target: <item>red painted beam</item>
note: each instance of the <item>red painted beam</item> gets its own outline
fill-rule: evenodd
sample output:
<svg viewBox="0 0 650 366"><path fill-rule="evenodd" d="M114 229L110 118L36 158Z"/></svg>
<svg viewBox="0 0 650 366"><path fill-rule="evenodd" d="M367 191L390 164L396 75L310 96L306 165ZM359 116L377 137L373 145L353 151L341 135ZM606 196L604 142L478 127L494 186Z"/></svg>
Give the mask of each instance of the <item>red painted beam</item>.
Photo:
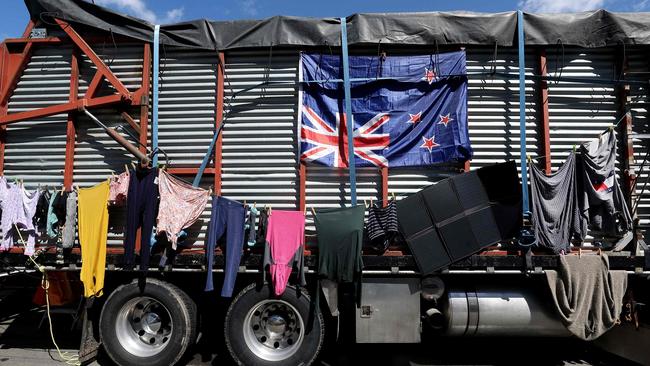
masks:
<svg viewBox="0 0 650 366"><path fill-rule="evenodd" d="M168 168L167 171L172 174L181 175L194 175L198 173L198 168L184 167L177 167L175 168ZM214 174L215 170L214 168L206 168L204 172L204 174Z"/></svg>
<svg viewBox="0 0 650 366"><path fill-rule="evenodd" d="M25 120L40 118L73 111L86 107L90 108L95 107L101 107L123 102L121 95L117 94L88 99L81 99L63 104L55 105L28 111L9 114L5 116L0 116L0 125L5 125L14 122Z"/></svg>
<svg viewBox="0 0 650 366"><path fill-rule="evenodd" d="M306 179L307 175L306 168L306 164L301 161L299 164L299 193L298 195L299 199L299 210L304 212L306 208Z"/></svg>
<svg viewBox="0 0 650 366"><path fill-rule="evenodd" d="M147 152L144 146L148 146L148 136L149 114L149 107L148 102L150 85L151 71L151 47L147 42L143 47L143 63L142 76L139 100L140 104L140 140L141 146L140 148L143 153Z"/></svg>
<svg viewBox="0 0 650 366"><path fill-rule="evenodd" d="M225 63L224 52L219 52L219 63L217 66L217 80L216 103L215 126L215 132L223 118L224 83L224 68ZM214 191L216 195L221 195L222 189L222 159L223 141L222 139L223 133L220 133L217 139L214 151Z"/></svg>
<svg viewBox="0 0 650 366"><path fill-rule="evenodd" d="M385 207L388 205L388 197L389 193L388 186L388 182L389 172L388 167L383 167L380 169L381 177L381 196L382 206Z"/></svg>
<svg viewBox="0 0 650 366"><path fill-rule="evenodd" d="M130 114L124 111L122 112L121 113L121 117L134 129L136 133L140 134L141 130L140 131L140 127L133 118L133 117L130 116Z"/></svg>
<svg viewBox="0 0 650 366"><path fill-rule="evenodd" d="M55 17L54 19L77 47L90 59L97 68L98 72L101 72L109 83L113 85L119 94L120 93L125 99L131 99L131 95L127 88L123 84L112 72L86 42L73 28L70 24Z"/></svg>
<svg viewBox="0 0 650 366"><path fill-rule="evenodd" d="M25 44L29 43L50 44L59 44L65 41L59 37L47 37L45 38L11 38L5 39L4 43L11 44Z"/></svg>
<svg viewBox="0 0 650 366"><path fill-rule="evenodd" d="M537 94L538 98L537 102L539 126L539 132L541 149L540 153L542 157L541 161L537 162L543 164L543 169L547 175L550 175L552 170L551 161L550 136L549 106L548 99L548 84L546 80L538 79L537 84L538 92ZM543 76L548 76L546 50L541 48L539 48L537 56L538 56L536 74Z"/></svg>
<svg viewBox="0 0 650 366"><path fill-rule="evenodd" d="M68 112L66 134L66 144L64 170L64 188L68 191L72 191L74 166L74 154L76 138L76 130L74 122L75 115L75 111ZM70 84L69 101L74 102L78 99L79 70L78 53L74 49L71 56L71 69Z"/></svg>
<svg viewBox="0 0 650 366"><path fill-rule="evenodd" d="M88 99L93 97L103 78L103 74L98 71L97 71L94 76L89 85L84 96L84 98Z"/></svg>

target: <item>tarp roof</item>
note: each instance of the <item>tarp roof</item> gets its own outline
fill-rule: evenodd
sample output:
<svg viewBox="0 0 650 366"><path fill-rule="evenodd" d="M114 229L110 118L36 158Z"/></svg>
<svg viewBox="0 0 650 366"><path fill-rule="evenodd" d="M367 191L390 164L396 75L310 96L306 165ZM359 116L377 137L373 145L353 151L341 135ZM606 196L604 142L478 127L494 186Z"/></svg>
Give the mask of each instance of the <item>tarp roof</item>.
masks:
<svg viewBox="0 0 650 366"><path fill-rule="evenodd" d="M380 43L384 45L487 45L512 46L516 44L516 33L517 19L516 12L492 13L457 12L423 12L419 13L395 13L355 14L346 18L349 45L367 45ZM288 46L340 46L340 20L336 18L317 18L276 16L261 20L216 21L198 20L161 25L160 41L165 45L220 50L240 48ZM602 10L597 11L566 14L524 14L525 45L554 45L560 43L569 46L600 47L624 44L650 45L650 13L615 13ZM154 24L81 0L24 0L32 19L48 22L54 17L73 23L144 41L151 42L153 38Z"/></svg>

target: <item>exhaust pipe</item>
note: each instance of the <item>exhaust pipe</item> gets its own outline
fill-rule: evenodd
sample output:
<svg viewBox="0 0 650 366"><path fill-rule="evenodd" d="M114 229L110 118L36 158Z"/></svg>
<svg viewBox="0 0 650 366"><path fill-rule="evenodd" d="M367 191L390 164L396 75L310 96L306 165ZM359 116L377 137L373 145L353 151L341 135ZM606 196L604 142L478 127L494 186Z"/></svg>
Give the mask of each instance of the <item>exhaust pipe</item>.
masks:
<svg viewBox="0 0 650 366"><path fill-rule="evenodd" d="M104 124L92 114L85 108L82 108L83 112L93 121L105 131L110 137L138 159L141 165L148 165L150 162L150 158L145 154L140 151L137 147L132 144L121 135L113 128L108 127Z"/></svg>

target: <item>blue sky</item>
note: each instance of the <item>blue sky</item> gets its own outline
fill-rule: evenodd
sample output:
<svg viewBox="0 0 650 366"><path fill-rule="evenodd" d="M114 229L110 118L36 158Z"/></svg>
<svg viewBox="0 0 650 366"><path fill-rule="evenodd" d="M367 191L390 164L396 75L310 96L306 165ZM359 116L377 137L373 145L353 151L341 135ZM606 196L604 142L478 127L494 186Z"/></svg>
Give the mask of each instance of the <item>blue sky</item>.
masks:
<svg viewBox="0 0 650 366"><path fill-rule="evenodd" d="M154 23L164 23L201 18L205 18L217 20L263 18L275 15L289 15L319 17L338 17L360 12L387 12L440 11L461 10L487 12L509 11L520 8L535 12L571 12L603 8L614 11L650 11L650 0L463 0L446 1L398 0L328 0L324 1L304 0L166 0L93 0L97 3L144 19ZM28 21L28 14L23 0L2 0L2 10L0 14L0 38L19 37Z"/></svg>

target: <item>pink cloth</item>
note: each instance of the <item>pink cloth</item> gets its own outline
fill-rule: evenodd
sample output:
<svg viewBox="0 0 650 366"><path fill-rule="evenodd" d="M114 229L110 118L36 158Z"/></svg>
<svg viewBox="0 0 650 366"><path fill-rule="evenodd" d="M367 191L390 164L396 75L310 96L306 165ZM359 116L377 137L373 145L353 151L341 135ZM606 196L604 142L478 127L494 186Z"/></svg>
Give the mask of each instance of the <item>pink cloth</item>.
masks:
<svg viewBox="0 0 650 366"><path fill-rule="evenodd" d="M173 249L177 249L177 239L182 229L190 226L198 219L205 208L209 197L209 191L198 187L195 187L171 175L163 170L159 170L158 183L160 196L159 213L158 213L156 230L157 234L165 232L168 239L172 244Z"/></svg>
<svg viewBox="0 0 650 366"><path fill-rule="evenodd" d="M268 219L268 224L266 237L266 241L269 247L271 256L269 269L274 290L276 296L280 296L285 290L292 268L294 258L301 255L302 253L297 254L298 250L302 251L304 244L304 234L305 216L303 212L299 211L287 211L274 209Z"/></svg>
<svg viewBox="0 0 650 366"><path fill-rule="evenodd" d="M110 179L109 183L110 185L108 203L114 205L124 205L128 194L129 180L130 176L128 171L114 176Z"/></svg>

